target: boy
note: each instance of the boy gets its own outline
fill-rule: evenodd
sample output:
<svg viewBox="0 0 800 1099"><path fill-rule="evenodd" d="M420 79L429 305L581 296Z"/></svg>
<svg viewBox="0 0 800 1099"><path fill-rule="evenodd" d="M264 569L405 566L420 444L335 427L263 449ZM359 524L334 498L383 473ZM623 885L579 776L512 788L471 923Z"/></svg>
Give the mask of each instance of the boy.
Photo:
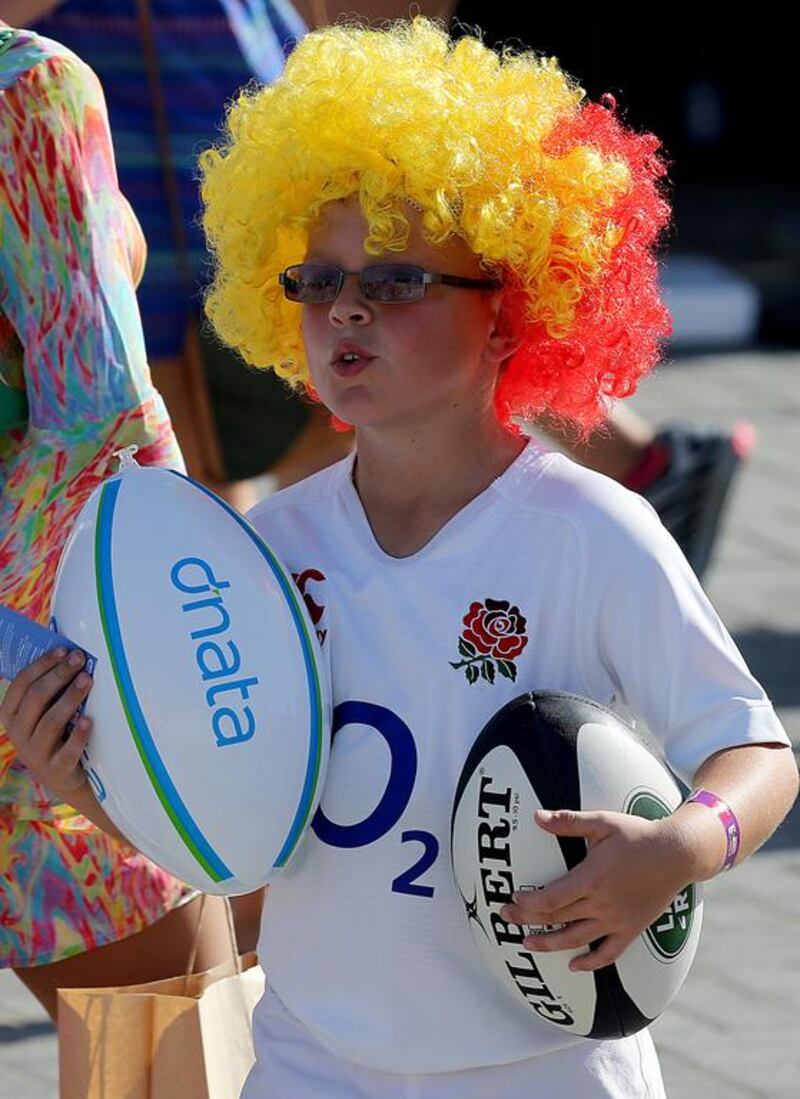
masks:
<svg viewBox="0 0 800 1099"><path fill-rule="evenodd" d="M488 717L526 688L563 689L642 714L678 774L712 792L719 812L737 814L742 846L731 851L716 814L694 800L660 822L607 813L556 814L529 824L589 840L585 862L533 898L518 897L505 916L521 924L565 923L563 930L525 940L535 950L597 945L571 964L588 971L611 963L690 880L701 881L759 846L783 818L797 791L797 776L785 734L671 539L640 497L524 439L513 420L546 410L586 429L601 414L603 396L628 394L654 362L668 319L658 298L653 244L666 219L656 139L627 132L609 106L582 105L582 93L552 62L529 55L500 59L472 38L453 46L438 27L419 19L380 32L338 27L310 35L295 51L281 79L232 107L226 147L203 157L206 227L219 264L207 310L223 336L257 366L271 366L318 397L356 436L356 455L258 505L250 520L292 569L332 662L335 736L323 805L295 859L271 888L258 947L270 984L253 1020L257 1058L244 1097L416 1097L425 1098L663 1096L658 1062L647 1031L613 1043L567 1039L506 998L481 967L445 855L453 793L466 754ZM72 787L87 729L54 754L47 749L86 689L69 688L65 702L45 709L50 670L21 676L4 719L29 762L51 781ZM465 631L482 631L503 648L506 674L470 676L457 655Z"/></svg>

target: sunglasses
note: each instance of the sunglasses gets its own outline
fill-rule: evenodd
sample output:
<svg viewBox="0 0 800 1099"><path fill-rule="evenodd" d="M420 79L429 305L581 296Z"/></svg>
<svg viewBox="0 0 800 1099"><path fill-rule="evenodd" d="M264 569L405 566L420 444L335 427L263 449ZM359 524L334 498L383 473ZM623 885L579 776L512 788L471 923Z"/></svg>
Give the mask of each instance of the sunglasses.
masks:
<svg viewBox="0 0 800 1099"><path fill-rule="evenodd" d="M499 289L502 283L497 279L479 279L429 272L418 266L392 263L371 265L359 271L348 272L335 265L304 263L289 267L278 276L287 300L307 304L332 303L339 295L347 275L357 275L364 298L381 303L398 304L419 301L424 297L427 286L434 283L474 290L488 291Z"/></svg>

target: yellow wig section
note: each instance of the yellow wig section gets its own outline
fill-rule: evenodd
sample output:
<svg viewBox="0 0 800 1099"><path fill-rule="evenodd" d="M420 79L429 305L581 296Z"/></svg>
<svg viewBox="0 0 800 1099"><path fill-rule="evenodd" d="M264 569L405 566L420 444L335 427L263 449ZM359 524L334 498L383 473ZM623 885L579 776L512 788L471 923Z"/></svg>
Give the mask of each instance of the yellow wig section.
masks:
<svg viewBox="0 0 800 1099"><path fill-rule="evenodd" d="M219 335L255 367L271 367L296 385L309 378L300 331L301 307L285 300L277 276L285 267L303 260L309 232L325 203L356 195L370 229L364 248L372 255L403 250L408 237L407 201L423 209L423 233L435 245L458 233L491 271L509 274L526 295L525 316L556 340L569 334L581 296L598 279L622 231L606 213L631 186L629 165L587 144L550 156L545 147L559 122L575 116L585 94L551 59L528 53L498 55L471 36L454 43L439 25L420 17L375 30L356 25L331 27L309 34L290 56L283 75L271 86L243 92L228 111L224 143L201 156L205 227L217 269L205 308Z"/></svg>

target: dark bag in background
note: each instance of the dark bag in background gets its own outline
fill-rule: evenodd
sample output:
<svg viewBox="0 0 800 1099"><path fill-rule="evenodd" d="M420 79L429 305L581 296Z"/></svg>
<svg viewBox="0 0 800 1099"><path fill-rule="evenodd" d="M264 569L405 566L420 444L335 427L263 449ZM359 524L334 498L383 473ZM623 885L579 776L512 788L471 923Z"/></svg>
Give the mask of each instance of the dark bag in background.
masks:
<svg viewBox="0 0 800 1099"><path fill-rule="evenodd" d="M206 323L201 323L198 333L201 359L215 426L225 480L238 481L261 475L278 462L302 433L310 419L310 404L305 398L291 391L285 382L272 371L257 370L244 363L236 353L222 344L209 329Z"/></svg>

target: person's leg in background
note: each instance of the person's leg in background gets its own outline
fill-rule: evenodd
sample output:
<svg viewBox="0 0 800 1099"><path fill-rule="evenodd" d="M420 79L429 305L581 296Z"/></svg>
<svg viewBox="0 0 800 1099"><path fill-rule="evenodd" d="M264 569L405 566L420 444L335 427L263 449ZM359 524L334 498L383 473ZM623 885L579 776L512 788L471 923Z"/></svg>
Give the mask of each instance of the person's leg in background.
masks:
<svg viewBox="0 0 800 1099"><path fill-rule="evenodd" d="M202 972L232 957L223 897L206 897L202 925L198 927L202 897L197 897L177 907L138 933L105 946L95 948L55 963L16 969L15 973L55 1021L58 988L111 987L144 983L186 973L196 938L197 944L193 972Z"/></svg>

